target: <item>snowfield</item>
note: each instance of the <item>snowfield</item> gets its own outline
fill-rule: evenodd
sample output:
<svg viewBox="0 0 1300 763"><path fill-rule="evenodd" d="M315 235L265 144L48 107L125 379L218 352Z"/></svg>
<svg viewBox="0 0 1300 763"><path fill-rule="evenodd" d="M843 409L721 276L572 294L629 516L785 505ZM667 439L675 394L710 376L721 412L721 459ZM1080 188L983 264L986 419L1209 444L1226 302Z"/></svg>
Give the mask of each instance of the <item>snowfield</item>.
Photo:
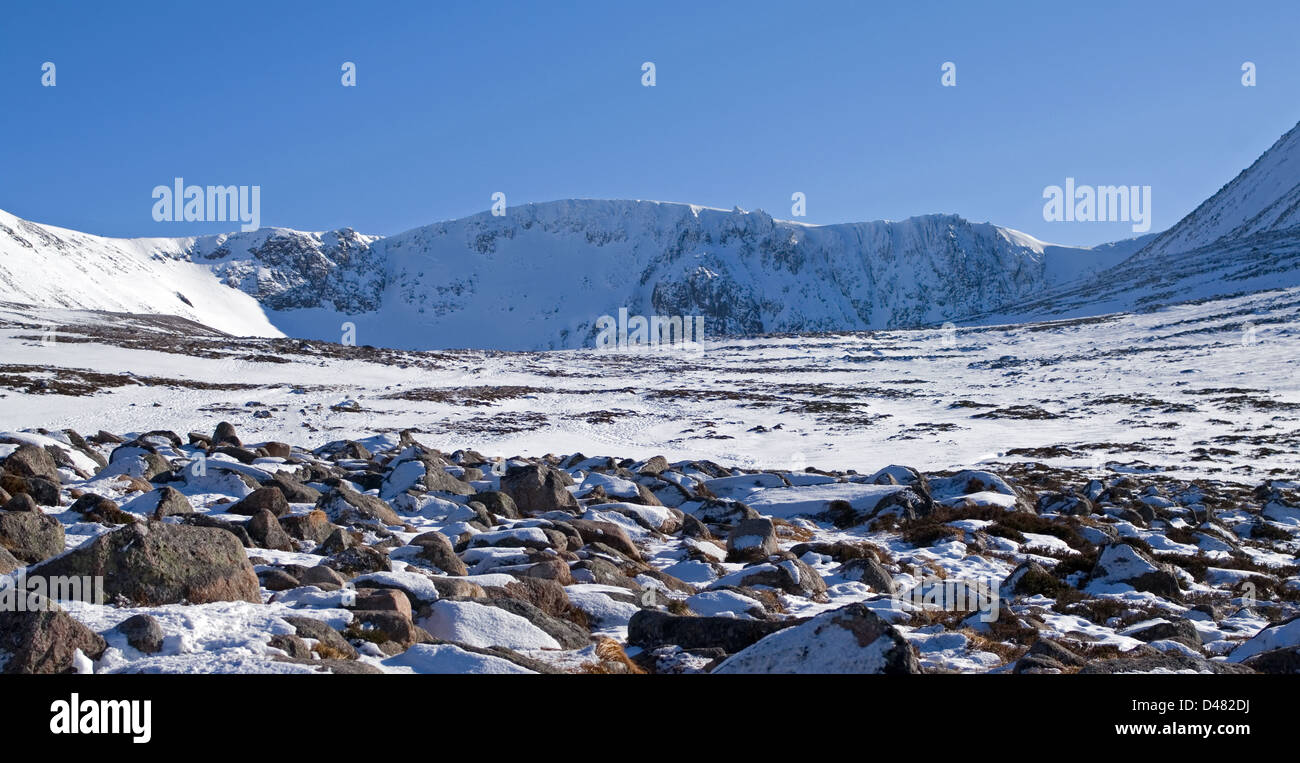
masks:
<svg viewBox="0 0 1300 763"><path fill-rule="evenodd" d="M693 352L407 352L284 339L235 338L175 318L9 307L0 312L0 500L0 544L9 548L11 578L91 564L77 557L99 539L147 523L230 537L239 554L221 569L245 599L169 600L142 584L105 603L64 601L65 612L83 629L76 650L41 662L19 650L8 669L155 672L1075 672L1292 671L1299 642L1286 622L1300 610L1297 343L1300 290L1285 289L1134 314L987 328L777 336L709 343ZM953 610L961 586L1000 594ZM152 641L123 625L137 615L151 619ZM13 519L35 511L61 529ZM919 607L912 588L948 609Z"/></svg>

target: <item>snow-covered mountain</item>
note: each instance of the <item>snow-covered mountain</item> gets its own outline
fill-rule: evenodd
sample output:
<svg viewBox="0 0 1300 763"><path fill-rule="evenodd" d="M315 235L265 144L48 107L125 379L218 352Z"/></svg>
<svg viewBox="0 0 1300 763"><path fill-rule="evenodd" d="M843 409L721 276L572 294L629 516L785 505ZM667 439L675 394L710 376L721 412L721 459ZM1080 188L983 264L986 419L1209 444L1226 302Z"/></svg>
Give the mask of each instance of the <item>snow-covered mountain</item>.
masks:
<svg viewBox="0 0 1300 763"><path fill-rule="evenodd" d="M568 200L526 205L425 226L383 239L346 229L315 234L277 228L182 239L109 239L28 222L0 212L0 302L176 315L234 334L340 340L348 323L358 343L406 349L473 347L516 350L592 347L601 316L703 316L706 336L877 329L1089 315L1254 290L1300 285L1300 129L1297 125L1246 170L1169 231L1089 249L1051 245L1014 230L949 215L819 226L776 220L767 214L652 201Z"/></svg>
<svg viewBox="0 0 1300 763"><path fill-rule="evenodd" d="M282 336L268 320L257 300L240 290L228 288L215 278L211 269L190 261L188 253L194 239L111 239L29 222L0 210L0 302L58 308L177 315L231 334L245 336Z"/></svg>
<svg viewBox="0 0 1300 763"><path fill-rule="evenodd" d="M796 331L852 330L941 323L976 309L1023 299L1049 285L1049 258L1042 243L1017 232L946 215L923 216L903 221L814 226L775 220L763 212L726 211L675 203L575 200L521 206L500 217L485 214L416 229L375 243L389 270L380 310L355 318L359 331L392 347L482 346L511 349L591 347L598 317L626 308L631 315L703 316L710 336ZM322 315L300 310L274 318L287 333L309 335Z"/></svg>
<svg viewBox="0 0 1300 763"><path fill-rule="evenodd" d="M1133 255L1103 272L1057 287L1038 298L969 317L964 323L1015 322L1074 317L1152 308L1175 303L1300 285L1300 124L1285 134L1255 162L1169 230L1125 243Z"/></svg>
<svg viewBox="0 0 1300 763"><path fill-rule="evenodd" d="M422 227L386 239L346 229L318 234L279 229L180 239L108 239L23 221L7 214L0 218L0 281L10 302L129 312L176 314L235 334L295 336L339 340L343 322L354 323L359 343L415 349L473 346L507 349L542 349L592 346L597 318L626 308L631 315L703 316L709 336L793 331L854 330L940 323L969 313L1020 300L1113 261L1116 256L1045 244L1017 231L943 214L900 221L818 226L775 220L763 212L725 211L684 204L638 201L571 200L519 206L498 217L488 213Z"/></svg>
<svg viewBox="0 0 1300 763"><path fill-rule="evenodd" d="M1251 165L1173 227L1158 236L1138 254L1151 258L1199 249L1219 243L1238 241L1259 234L1292 230L1300 232L1300 124L1296 124Z"/></svg>

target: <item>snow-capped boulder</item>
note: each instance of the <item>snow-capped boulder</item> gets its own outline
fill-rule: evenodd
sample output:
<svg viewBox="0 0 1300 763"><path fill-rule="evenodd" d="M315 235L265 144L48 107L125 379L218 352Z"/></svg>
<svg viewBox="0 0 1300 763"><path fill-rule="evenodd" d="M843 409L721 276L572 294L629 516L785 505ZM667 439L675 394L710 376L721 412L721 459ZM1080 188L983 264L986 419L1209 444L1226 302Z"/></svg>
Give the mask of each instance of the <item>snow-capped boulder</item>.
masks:
<svg viewBox="0 0 1300 763"><path fill-rule="evenodd" d="M501 646L512 649L559 649L560 645L554 638L521 616L496 607L474 602L440 600L430 605L429 614L417 623L436 638L482 647Z"/></svg>
<svg viewBox="0 0 1300 763"><path fill-rule="evenodd" d="M727 659L712 672L719 674L765 674L788 673L859 674L864 673L893 674L916 674L921 672L915 652L898 630L863 604L855 603L819 615L806 622L772 634Z"/></svg>
<svg viewBox="0 0 1300 763"><path fill-rule="evenodd" d="M732 530L727 541L727 554L726 561L744 563L764 560L769 556L779 550L778 540L773 522L767 518L760 518L740 521Z"/></svg>
<svg viewBox="0 0 1300 763"><path fill-rule="evenodd" d="M405 668L416 674L532 674L536 672L504 658L468 650L456 644L416 644L404 652L385 661L385 665L391 668Z"/></svg>
<svg viewBox="0 0 1300 763"><path fill-rule="evenodd" d="M335 487L321 497L314 507L324 512L329 520L338 524L366 524L401 525L402 521L389 505L377 497L356 492L344 487Z"/></svg>
<svg viewBox="0 0 1300 763"><path fill-rule="evenodd" d="M1124 543L1113 543L1104 547L1092 572L1092 582L1106 584L1125 584L1139 590L1148 591L1163 596L1177 596L1180 591L1177 576L1165 565L1157 563L1143 551Z"/></svg>
<svg viewBox="0 0 1300 763"><path fill-rule="evenodd" d="M1300 615L1277 624L1265 628L1253 637L1236 647L1227 658L1229 662L1240 663L1268 651L1300 647Z"/></svg>

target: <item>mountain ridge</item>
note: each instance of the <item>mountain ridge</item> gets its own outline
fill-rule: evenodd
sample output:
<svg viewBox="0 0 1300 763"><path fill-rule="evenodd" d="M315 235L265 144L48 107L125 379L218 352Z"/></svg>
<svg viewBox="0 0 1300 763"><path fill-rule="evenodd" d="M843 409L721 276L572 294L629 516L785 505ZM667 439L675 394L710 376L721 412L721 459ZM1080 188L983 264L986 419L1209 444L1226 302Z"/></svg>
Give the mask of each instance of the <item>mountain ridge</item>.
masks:
<svg viewBox="0 0 1300 763"><path fill-rule="evenodd" d="M504 217L485 212L384 237L363 235L349 228L320 233L280 228L183 238L109 239L24 221L6 213L0 220L0 282L14 298L74 307L174 314L238 333L333 338L343 322L353 322L375 343L420 350L478 342L497 349L552 349L588 346L597 317L624 307L636 314L705 315L712 336L780 331L884 328L950 320L970 308L1022 297L1042 288L1047 279L1048 252L1088 252L1047 244L1017 231L948 214L922 215L904 220L817 225L775 219L763 211L724 210L672 202L592 200L563 200L510 207ZM93 273L81 290L31 289L31 273L13 266L19 252L63 255L82 252L73 270ZM122 293L135 288L114 272L113 261L128 272L156 266L159 282L185 272L184 288L153 290L134 302ZM203 269L218 283L257 301L263 319L218 320L213 313L252 312L247 302L193 283ZM557 317L555 307L575 297L592 308ZM520 319L519 301L528 303L530 316ZM566 270L577 275L571 284L560 273ZM101 293L116 286L117 299ZM965 300L964 288L980 296Z"/></svg>
<svg viewBox="0 0 1300 763"><path fill-rule="evenodd" d="M1090 248L1055 245L1016 230L947 214L920 215L902 220L815 225L773 218L769 213L662 201L578 199L533 203L426 225L386 237L362 234L348 227L317 233L278 228L181 238L111 239L30 222L0 211L0 286L9 302L99 310L176 315L233 334L338 340L349 330L360 343L407 349L466 347L507 350L590 348L601 317L626 309L631 315L702 316L708 337L798 332L851 331L1070 317L1146 307L1249 290L1300 285L1300 128L1297 124L1246 169L1167 231Z"/></svg>

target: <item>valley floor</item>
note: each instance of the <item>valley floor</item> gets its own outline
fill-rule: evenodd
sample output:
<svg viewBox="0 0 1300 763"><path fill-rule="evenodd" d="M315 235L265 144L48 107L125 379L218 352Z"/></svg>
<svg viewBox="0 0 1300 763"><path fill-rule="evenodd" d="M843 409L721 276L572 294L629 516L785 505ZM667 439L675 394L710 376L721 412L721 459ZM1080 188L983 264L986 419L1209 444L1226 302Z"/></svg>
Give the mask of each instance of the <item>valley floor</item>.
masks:
<svg viewBox="0 0 1300 763"><path fill-rule="evenodd" d="M119 574L113 603L65 602L78 650L35 667L17 645L0 640L9 670L78 667L94 671L677 672L1295 671L1300 649L1300 499L1300 289L1090 319L999 327L738 339L650 353L575 351L545 353L403 352L283 339L234 339L177 319L0 306L0 532L14 575L92 568L131 546L112 542L152 526L138 542L185 549L209 532L243 550L199 572L222 579L222 596L188 587L184 568L172 587ZM146 651L120 626L133 615L146 615L159 647ZM811 645L809 662L790 663L787 655ZM980 606L953 606L963 587ZM218 441L227 421L240 443Z"/></svg>

